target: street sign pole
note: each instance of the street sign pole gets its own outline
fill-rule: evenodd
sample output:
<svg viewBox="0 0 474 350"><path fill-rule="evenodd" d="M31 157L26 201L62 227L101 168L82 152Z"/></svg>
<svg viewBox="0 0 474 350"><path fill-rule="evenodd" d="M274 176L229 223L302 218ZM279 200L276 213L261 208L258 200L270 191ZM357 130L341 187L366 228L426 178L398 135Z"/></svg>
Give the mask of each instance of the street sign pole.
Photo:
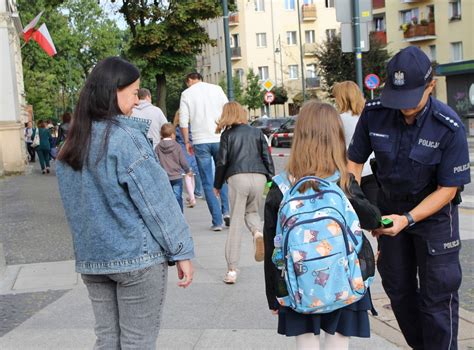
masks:
<svg viewBox="0 0 474 350"><path fill-rule="evenodd" d="M230 44L229 23L228 4L227 0L222 0L223 12L223 24L224 28L225 46L226 65L227 85L227 94L230 101L234 101L233 85L232 76L231 55Z"/></svg>
<svg viewBox="0 0 474 350"><path fill-rule="evenodd" d="M362 57L360 37L360 27L359 0L352 0L353 31L354 37L355 66L356 70L356 80L358 85L361 90L363 90L362 75Z"/></svg>

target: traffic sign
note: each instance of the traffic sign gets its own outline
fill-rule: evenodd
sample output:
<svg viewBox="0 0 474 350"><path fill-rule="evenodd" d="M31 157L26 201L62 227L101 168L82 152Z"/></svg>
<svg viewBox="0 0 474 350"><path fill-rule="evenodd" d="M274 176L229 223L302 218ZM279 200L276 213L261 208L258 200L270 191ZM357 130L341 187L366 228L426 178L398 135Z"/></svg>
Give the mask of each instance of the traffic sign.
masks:
<svg viewBox="0 0 474 350"><path fill-rule="evenodd" d="M336 0L335 3L336 21L343 23L348 23L352 22L352 17L353 17L351 4L352 0ZM367 22L371 22L373 18L372 15L372 0L359 0L359 18L361 23Z"/></svg>
<svg viewBox="0 0 474 350"><path fill-rule="evenodd" d="M265 103L270 104L275 100L275 94L269 91L267 91L264 96L264 99Z"/></svg>
<svg viewBox="0 0 474 350"><path fill-rule="evenodd" d="M274 84L272 80L268 79L266 79L263 83L262 85L264 89L268 91L272 90L272 89L274 86Z"/></svg>
<svg viewBox="0 0 474 350"><path fill-rule="evenodd" d="M380 84L380 78L375 74L369 74L365 77L364 82L364 83L367 89L372 90L376 89Z"/></svg>

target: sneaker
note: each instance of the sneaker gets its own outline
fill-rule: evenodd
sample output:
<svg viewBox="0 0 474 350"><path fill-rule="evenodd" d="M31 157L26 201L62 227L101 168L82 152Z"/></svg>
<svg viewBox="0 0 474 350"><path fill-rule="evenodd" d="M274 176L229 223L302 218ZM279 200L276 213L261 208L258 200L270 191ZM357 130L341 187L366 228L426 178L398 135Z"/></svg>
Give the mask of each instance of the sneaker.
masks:
<svg viewBox="0 0 474 350"><path fill-rule="evenodd" d="M217 225L215 226L211 226L211 230L214 231L222 231L223 227L222 229L222 226Z"/></svg>
<svg viewBox="0 0 474 350"><path fill-rule="evenodd" d="M50 174L48 173L50 173L50 169L48 168L46 168L46 173Z"/></svg>
<svg viewBox="0 0 474 350"><path fill-rule="evenodd" d="M225 226L229 227L230 225L230 219L231 219L229 215L224 215L223 218L225 225Z"/></svg>
<svg viewBox="0 0 474 350"><path fill-rule="evenodd" d="M264 260L264 249L263 234L259 231L255 231L253 239L254 245L254 255L256 262L260 262Z"/></svg>
<svg viewBox="0 0 474 350"><path fill-rule="evenodd" d="M224 283L228 284L232 284L236 283L237 275L237 271L228 271L223 279Z"/></svg>
<svg viewBox="0 0 474 350"><path fill-rule="evenodd" d="M194 193L195 198L200 199L204 199L204 195L200 193Z"/></svg>

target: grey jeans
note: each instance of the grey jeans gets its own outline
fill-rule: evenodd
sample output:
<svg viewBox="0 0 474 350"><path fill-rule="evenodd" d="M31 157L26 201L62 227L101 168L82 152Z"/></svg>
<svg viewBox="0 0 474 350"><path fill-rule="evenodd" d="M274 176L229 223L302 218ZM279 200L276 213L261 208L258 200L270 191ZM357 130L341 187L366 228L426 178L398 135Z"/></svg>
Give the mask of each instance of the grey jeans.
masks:
<svg viewBox="0 0 474 350"><path fill-rule="evenodd" d="M95 318L95 332L97 337L94 349L138 349L142 350L155 349L160 326L162 310L166 292L168 267L166 263L162 263L141 270L124 273L101 275L91 275L83 274L82 278L88 290Z"/></svg>

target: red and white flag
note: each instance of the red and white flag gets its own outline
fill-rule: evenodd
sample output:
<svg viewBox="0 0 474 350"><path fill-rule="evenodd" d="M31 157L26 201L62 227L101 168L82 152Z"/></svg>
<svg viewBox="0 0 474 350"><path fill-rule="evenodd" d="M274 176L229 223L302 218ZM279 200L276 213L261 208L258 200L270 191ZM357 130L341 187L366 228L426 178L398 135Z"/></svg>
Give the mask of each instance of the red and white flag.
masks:
<svg viewBox="0 0 474 350"><path fill-rule="evenodd" d="M42 10L23 30L23 35L25 42L28 42L30 39L35 29L34 29L38 22L43 12Z"/></svg>
<svg viewBox="0 0 474 350"><path fill-rule="evenodd" d="M54 44L47 28L45 24L43 23L39 28L38 30L34 31L32 35L31 36L43 49L50 57L54 56L57 52L55 48Z"/></svg>

